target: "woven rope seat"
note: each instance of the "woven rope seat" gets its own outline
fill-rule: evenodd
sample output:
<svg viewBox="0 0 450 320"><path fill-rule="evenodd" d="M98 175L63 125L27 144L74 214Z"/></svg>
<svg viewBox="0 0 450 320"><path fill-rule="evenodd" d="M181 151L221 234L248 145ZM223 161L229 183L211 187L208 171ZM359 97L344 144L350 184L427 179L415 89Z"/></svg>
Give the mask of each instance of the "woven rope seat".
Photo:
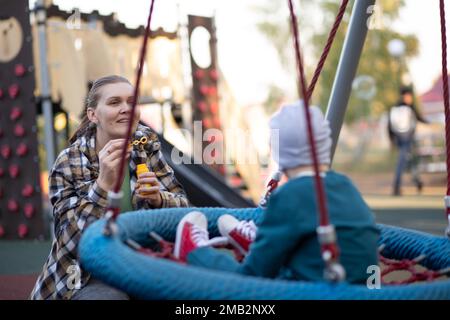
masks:
<svg viewBox="0 0 450 320"><path fill-rule="evenodd" d="M149 211L138 211L121 214L117 220L118 232L116 236L104 236L103 231L106 220L102 219L92 224L83 234L79 248L80 257L83 267L95 277L126 292L137 299L247 299L252 300L265 299L313 299L371 299L381 300L404 299L450 299L450 280L441 280L403 285L382 285L380 289L370 289L365 285L354 285L343 282L338 284L319 282L293 281L276 279L260 278L190 266L164 259L147 256L132 249L123 242L127 239L132 239L144 246L151 246L153 241L148 234L153 231L169 241L174 241L177 224L186 213L197 209L207 216L209 222L208 227L211 236L219 236L216 223L219 216L226 213L234 215L238 219L253 220L258 224L262 215L262 208L231 209L227 208L169 208ZM427 256L420 264L432 270L438 270L450 267L450 239L392 226L378 225L381 231L380 245L384 245L383 256L392 259L413 259L421 255Z"/></svg>

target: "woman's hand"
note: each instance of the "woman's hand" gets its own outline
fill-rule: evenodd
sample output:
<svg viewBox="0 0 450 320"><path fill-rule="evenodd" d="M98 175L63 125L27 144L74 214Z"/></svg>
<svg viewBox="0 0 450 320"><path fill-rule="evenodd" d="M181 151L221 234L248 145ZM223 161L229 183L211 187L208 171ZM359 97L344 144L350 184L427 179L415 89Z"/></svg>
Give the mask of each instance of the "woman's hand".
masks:
<svg viewBox="0 0 450 320"><path fill-rule="evenodd" d="M137 178L135 190L136 192L136 196L142 199L145 199L149 201L153 207L160 208L162 205L162 199L160 191L160 184L154 172L145 172L140 174Z"/></svg>
<svg viewBox="0 0 450 320"><path fill-rule="evenodd" d="M119 167L121 156L122 149L125 139L115 139L109 141L102 149L99 153L99 175L97 179L97 183L103 190L109 191L113 189L116 182L119 171ZM130 159L129 158L131 153L131 147L127 148L126 160Z"/></svg>

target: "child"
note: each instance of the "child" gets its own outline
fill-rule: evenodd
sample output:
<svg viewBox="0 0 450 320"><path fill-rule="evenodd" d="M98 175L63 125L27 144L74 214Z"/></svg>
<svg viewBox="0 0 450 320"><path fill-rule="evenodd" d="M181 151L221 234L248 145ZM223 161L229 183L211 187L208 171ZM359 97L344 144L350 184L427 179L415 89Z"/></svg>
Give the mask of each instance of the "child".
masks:
<svg viewBox="0 0 450 320"><path fill-rule="evenodd" d="M324 265L316 232L318 221L312 161L307 136L303 102L285 106L270 119L271 134L278 134L279 143L272 146L274 159L290 180L273 193L269 200L267 209L258 228L249 222L239 221L228 214L219 218L218 223L219 231L243 252L249 251L242 263L238 263L232 256L222 251L209 247L206 216L199 212L191 212L182 219L178 226L175 248L175 256L193 265L254 276L315 281L323 281ZM338 244L341 252L340 261L346 270L346 280L351 283L365 283L368 276L367 267L378 264L377 243L379 235L372 213L356 188L347 177L329 169L331 141L329 125L319 108L312 106L310 111L320 170L326 192L327 203L331 222L336 228Z"/></svg>

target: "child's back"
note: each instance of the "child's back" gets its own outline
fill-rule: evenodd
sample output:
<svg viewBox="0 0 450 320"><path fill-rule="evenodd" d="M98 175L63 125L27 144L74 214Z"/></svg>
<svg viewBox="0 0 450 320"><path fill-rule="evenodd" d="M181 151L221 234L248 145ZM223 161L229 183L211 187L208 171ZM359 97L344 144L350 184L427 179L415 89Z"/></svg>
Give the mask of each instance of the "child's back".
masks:
<svg viewBox="0 0 450 320"><path fill-rule="evenodd" d="M262 222L258 229L258 236L251 248L250 254L243 265L244 272L268 276L278 276L303 280L319 281L323 279L324 264L320 254L320 248L316 232L318 222L314 184L313 176L303 176L297 178L293 178L273 194ZM325 186L330 219L337 232L338 243L341 250L340 260L347 272L346 281L351 282L365 282L367 278L367 266L378 264L377 247L379 232L375 225L374 217L358 191L347 177L332 171L328 171L323 179ZM259 259L262 252L266 252L263 259L271 262L276 261L283 273L275 272L273 264L266 269L262 269L267 265Z"/></svg>
<svg viewBox="0 0 450 320"><path fill-rule="evenodd" d="M317 199L310 145L307 138L305 112L303 102L285 106L272 116L270 123L272 156L280 169L290 180L270 197L268 207L256 232L256 239L239 227L239 222L234 218L219 219L219 228L222 234L230 239L231 243L246 244L237 246L244 249L251 243L250 250L243 262L239 264L230 257L206 247L208 239L206 217L195 212L179 224L180 235L186 229L187 237L177 237L179 257L187 257L188 262L200 266L207 266L216 269L264 277L278 277L312 281L320 281L324 279L324 264L317 235L318 220ZM328 210L331 224L335 226L340 253L340 262L346 270L346 281L353 283L364 283L368 277L367 268L378 263L377 243L379 232L375 225L374 217L358 191L347 177L329 170L331 159L331 130L320 109L313 106L309 109L317 153L318 169L324 182ZM184 252L181 248L187 248Z"/></svg>

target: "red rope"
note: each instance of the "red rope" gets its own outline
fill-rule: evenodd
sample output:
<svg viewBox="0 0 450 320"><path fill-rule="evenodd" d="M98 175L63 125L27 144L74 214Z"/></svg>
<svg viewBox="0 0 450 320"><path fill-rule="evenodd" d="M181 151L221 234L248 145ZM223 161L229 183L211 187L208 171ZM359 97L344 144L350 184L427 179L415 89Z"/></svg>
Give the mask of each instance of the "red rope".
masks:
<svg viewBox="0 0 450 320"><path fill-rule="evenodd" d="M292 0L288 0L294 39L294 43L297 66L297 75L299 79L298 92L299 90L299 97L304 97L304 108L307 125L307 129L309 144L311 149L311 153L315 175L315 184L317 201L319 208L319 225L322 227L329 227L330 225L328 212L326 204L326 199L324 187L320 177L318 160L313 132L310 112L309 107L309 99L305 77L303 63L300 50L298 29L296 16L293 6ZM335 273L336 270L332 270L332 264L336 267L340 265L335 263L339 261L339 248L335 240L330 242L321 243L322 258L327 266L328 271ZM343 274L336 273L330 280L335 280L339 281ZM318 228L318 235L320 238L319 230Z"/></svg>
<svg viewBox="0 0 450 320"><path fill-rule="evenodd" d="M329 224L328 214L326 204L324 188L320 177L318 160L315 142L313 132L310 112L309 111L309 98L307 92L307 87L305 77L303 64L300 51L297 21L292 2L292 0L288 0L291 18L292 29L294 37L294 43L298 74L297 74L299 83L298 88L300 98L304 97L305 114L307 125L308 138L311 150L311 154L315 173L315 183L320 215L320 225L325 226Z"/></svg>
<svg viewBox="0 0 450 320"><path fill-rule="evenodd" d="M348 0L343 0L340 7L334 23L329 35L321 56L318 63L312 79L308 89L308 93L307 96L309 100L312 95L319 77L323 68L325 62L331 49L333 43L340 24L343 18L348 2Z"/></svg>
<svg viewBox="0 0 450 320"><path fill-rule="evenodd" d="M122 178L123 178L125 167L125 162L127 147L130 140L132 125L134 121L135 111L139 96L140 81L141 79L145 56L150 30L151 19L153 12L154 4L154 0L152 0L145 31L143 44L141 48L140 57L137 73L136 82L134 89L134 93L131 113L126 136L127 137L122 149L121 161L119 167L119 172L118 179L113 190L116 194L120 191ZM311 131L310 138L310 144L312 140L311 150L313 155L313 160L315 164L315 169L318 170L317 157L314 142L312 138L312 132L310 116L309 116L308 101L314 89L325 62L330 50L347 5L349 0L343 0L332 29L329 34L326 45L316 68L311 84L306 93L306 82L302 84L305 88L301 88L303 92L302 96L307 97L305 100L305 110L308 110L307 114L308 124L308 130ZM323 189L322 191L322 196L319 192L319 205L321 208L320 212L325 212L325 215L321 214L321 221L328 225L328 216L327 218ZM304 81L303 66L301 66L300 53L298 50L297 64L299 64L301 71L301 76ZM113 212L112 218L114 221L120 212L117 208L111 208ZM296 40L298 49L298 43L297 24L295 20L294 24L295 28ZM317 172L316 185L319 180L319 188L323 188L318 174ZM290 7L292 10L292 4L290 1ZM293 12L291 9L291 15Z"/></svg>
<svg viewBox="0 0 450 320"><path fill-rule="evenodd" d="M391 285L395 285L408 284L417 282L422 281L432 281L438 278L445 276L445 274L449 272L446 270L437 271L433 270L420 270L416 268L418 266L421 259L408 260L406 259L398 261L386 258L380 255L380 261L385 267L381 273L381 279L383 284ZM402 280L397 280L389 281L385 280L385 277L392 273L397 271L404 271L409 273L409 276Z"/></svg>
<svg viewBox="0 0 450 320"><path fill-rule="evenodd" d="M348 2L348 0L343 0L340 7L334 23L332 28L330 32L322 53L317 65L311 82L308 88L308 99L310 100L313 93L319 77L322 71L327 58L330 51L335 38L337 32L344 15ZM272 192L278 187L278 183L273 183L271 179L267 187L267 191L260 205L265 203L269 197Z"/></svg>
<svg viewBox="0 0 450 320"><path fill-rule="evenodd" d="M444 106L446 125L446 136L447 158L447 195L450 195L450 124L450 116L449 109L450 111L449 100L448 75L447 68L447 55L446 32L445 5L444 0L440 0L440 11L441 31L442 53L442 72L443 86Z"/></svg>
<svg viewBox="0 0 450 320"><path fill-rule="evenodd" d="M424 256L411 260L395 260L386 258L380 254L379 258L380 262L384 266L380 275L382 284L389 285L401 285L424 281L430 282L442 277L446 277L449 272L449 268L437 271L428 269L420 270L417 267ZM143 247L134 241L128 239L128 243L133 249L142 254L152 257L170 260L182 264L186 263L176 258L173 254L174 243L165 240L161 238L158 240L159 248L157 249L152 249L145 247ZM235 246L229 245L216 246L214 248L231 250L234 254L235 259L240 263L245 257ZM386 280L385 278L391 274L400 271L406 272L410 275L401 280Z"/></svg>
<svg viewBox="0 0 450 320"><path fill-rule="evenodd" d="M130 119L127 130L126 139L122 148L122 152L121 159L119 167L119 174L114 189L115 194L119 192L121 188L121 183L123 179L124 174L124 170L126 162L126 154L128 145L131 137L132 132L132 125L134 121L135 115L135 111L139 97L139 92L140 84L146 51L148 40L150 33L150 29L151 19L153 11L154 5L154 0L151 0L151 4L146 27L144 35L144 39L143 44L141 48L140 57L139 63L137 71L136 82L134 87L134 91L131 114ZM115 220L119 213L119 210L113 210L113 214L112 219Z"/></svg>
<svg viewBox="0 0 450 320"><path fill-rule="evenodd" d="M440 12L441 32L442 54L442 71L443 87L444 109L445 113L446 133L446 141L447 157L446 161L447 167L447 196L450 196L450 117L449 94L448 80L447 63L447 54L446 31L445 6L444 0L440 0ZM450 220L450 208L446 207L446 212Z"/></svg>
<svg viewBox="0 0 450 320"><path fill-rule="evenodd" d="M447 189L445 201L447 219L448 221L448 225L445 232L448 237L450 237L450 206L449 202L450 192L450 116L449 95L448 82L447 59L447 52L446 31L445 8L445 4L443 0L440 0L440 12L441 32L442 54L442 73L443 85L444 107L445 116L446 138L446 142L447 156L446 160L447 170Z"/></svg>

